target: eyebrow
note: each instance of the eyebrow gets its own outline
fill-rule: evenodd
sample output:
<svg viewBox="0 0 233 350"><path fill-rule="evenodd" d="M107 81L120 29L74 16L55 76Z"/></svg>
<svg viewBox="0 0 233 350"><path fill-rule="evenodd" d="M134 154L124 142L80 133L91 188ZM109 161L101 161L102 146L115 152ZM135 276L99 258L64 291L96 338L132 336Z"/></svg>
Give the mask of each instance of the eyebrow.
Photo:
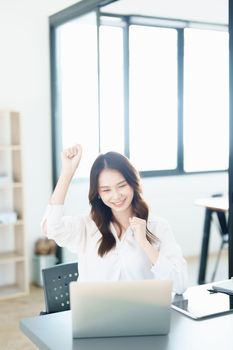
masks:
<svg viewBox="0 0 233 350"><path fill-rule="evenodd" d="M127 182L125 181L127 180L123 180L119 182L115 185L120 185ZM105 185L103 186L99 186L99 188L109 188L110 186Z"/></svg>

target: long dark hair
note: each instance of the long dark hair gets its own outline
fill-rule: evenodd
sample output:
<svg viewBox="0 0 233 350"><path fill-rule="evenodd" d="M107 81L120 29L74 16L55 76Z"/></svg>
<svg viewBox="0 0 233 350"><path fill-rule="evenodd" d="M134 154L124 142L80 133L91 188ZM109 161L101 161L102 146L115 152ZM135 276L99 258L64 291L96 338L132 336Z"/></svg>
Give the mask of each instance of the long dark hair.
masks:
<svg viewBox="0 0 233 350"><path fill-rule="evenodd" d="M90 176L89 198L89 202L91 206L91 216L102 235L98 251L98 254L102 257L115 247L116 243L115 237L113 235L110 230L110 223L115 222L119 228L121 234L122 228L118 221L114 217L110 208L104 204L100 197L98 192L99 184L99 175L103 169L112 169L120 172L128 184L130 185L134 192L132 203L133 214L137 217L147 221L148 219L149 210L148 206L142 197L142 192L140 182L140 177L137 171L126 157L119 153L115 152L108 152L108 153L99 155L92 165ZM150 243L154 242L158 239L147 229L146 236Z"/></svg>

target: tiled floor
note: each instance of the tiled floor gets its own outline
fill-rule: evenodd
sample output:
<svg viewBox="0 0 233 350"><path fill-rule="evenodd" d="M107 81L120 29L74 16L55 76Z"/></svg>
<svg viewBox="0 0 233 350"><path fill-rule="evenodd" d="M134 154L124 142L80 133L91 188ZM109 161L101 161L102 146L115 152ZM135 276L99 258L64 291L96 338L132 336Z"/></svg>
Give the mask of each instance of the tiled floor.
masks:
<svg viewBox="0 0 233 350"><path fill-rule="evenodd" d="M19 329L19 320L22 318L37 315L44 309L43 289L32 285L30 291L30 295L28 296L15 299L11 299L0 302L0 350L34 350L36 348ZM197 278L199 262L197 258L187 259L189 276L189 286L197 285ZM215 280L228 279L228 271L227 252L225 251L222 255L220 263ZM210 282L210 277L213 271L216 257L210 257L207 272L207 282Z"/></svg>

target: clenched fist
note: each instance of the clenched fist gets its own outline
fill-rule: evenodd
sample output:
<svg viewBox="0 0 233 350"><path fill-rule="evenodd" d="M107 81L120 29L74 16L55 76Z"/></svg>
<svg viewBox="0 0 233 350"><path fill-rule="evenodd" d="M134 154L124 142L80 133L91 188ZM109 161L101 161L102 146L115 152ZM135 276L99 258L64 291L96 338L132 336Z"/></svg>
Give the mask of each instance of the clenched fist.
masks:
<svg viewBox="0 0 233 350"><path fill-rule="evenodd" d="M138 242L139 244L143 244L146 240L147 242L146 233L146 220L136 217L131 217L133 218L129 218L129 220L130 226L134 233L135 238Z"/></svg>
<svg viewBox="0 0 233 350"><path fill-rule="evenodd" d="M71 174L73 175L78 167L79 164L81 159L82 153L82 148L80 144L77 144L69 148L64 149L62 153L61 152L62 168L62 172L67 174Z"/></svg>

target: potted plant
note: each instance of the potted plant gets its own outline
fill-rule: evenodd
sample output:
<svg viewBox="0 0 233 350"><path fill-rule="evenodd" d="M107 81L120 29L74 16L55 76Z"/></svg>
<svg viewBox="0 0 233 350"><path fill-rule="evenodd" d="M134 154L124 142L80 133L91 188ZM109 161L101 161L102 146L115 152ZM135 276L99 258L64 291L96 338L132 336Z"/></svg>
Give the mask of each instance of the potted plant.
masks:
<svg viewBox="0 0 233 350"><path fill-rule="evenodd" d="M55 265L57 261L56 254L57 246L54 240L53 240L46 238L40 238L35 242L34 255L34 265L35 279L35 283L40 286L43 286L42 275L42 269L54 266Z"/></svg>

